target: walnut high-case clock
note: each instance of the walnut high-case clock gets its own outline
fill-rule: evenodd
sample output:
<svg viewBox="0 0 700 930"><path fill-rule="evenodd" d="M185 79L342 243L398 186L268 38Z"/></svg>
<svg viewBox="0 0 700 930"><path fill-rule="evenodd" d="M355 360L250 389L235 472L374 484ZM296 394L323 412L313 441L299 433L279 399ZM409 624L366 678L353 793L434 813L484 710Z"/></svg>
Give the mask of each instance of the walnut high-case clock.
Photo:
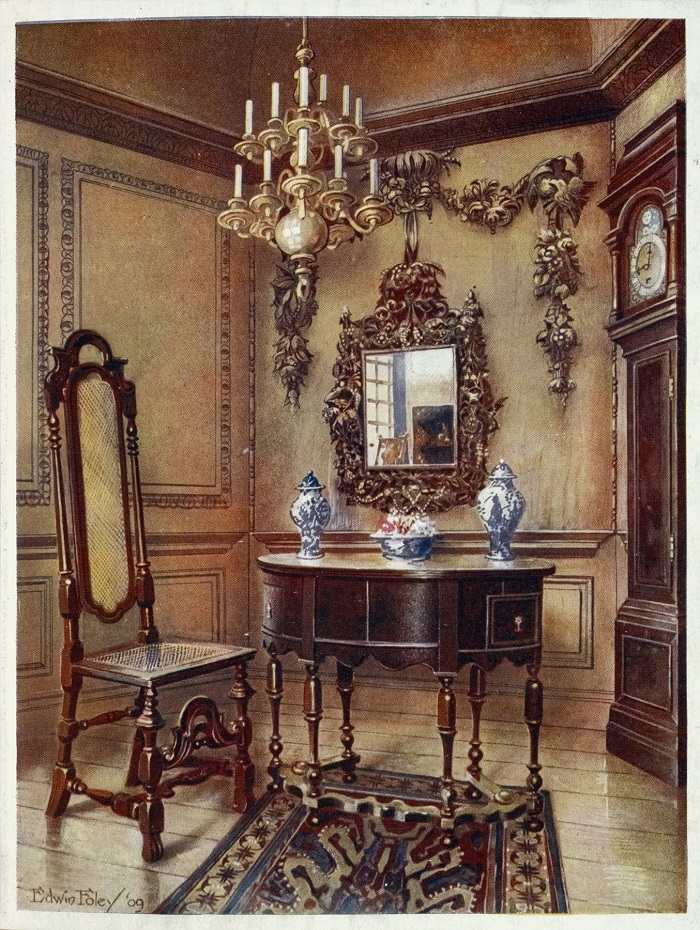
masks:
<svg viewBox="0 0 700 930"><path fill-rule="evenodd" d="M607 749L672 784L684 783L686 766L685 649L685 416L684 161L685 157L684 104L679 101L628 142L601 205L609 215L612 230L606 240L613 259L613 307L608 332L625 359L626 395L627 560L627 594L615 621L615 700L610 711L607 733Z"/></svg>

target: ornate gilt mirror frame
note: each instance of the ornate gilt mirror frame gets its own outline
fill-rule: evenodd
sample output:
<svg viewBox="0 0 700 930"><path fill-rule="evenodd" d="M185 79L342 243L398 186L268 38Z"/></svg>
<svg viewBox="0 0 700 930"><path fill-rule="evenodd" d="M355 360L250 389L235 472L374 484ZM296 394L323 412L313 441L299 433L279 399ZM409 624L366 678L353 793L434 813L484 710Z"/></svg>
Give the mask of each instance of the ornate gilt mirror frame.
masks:
<svg viewBox="0 0 700 930"><path fill-rule="evenodd" d="M461 310L449 307L437 283L441 269L433 264L415 261L398 264L384 272L380 287L380 298L373 313L355 322L346 307L342 317L337 359L333 371L336 385L326 399L323 414L330 427L340 492L346 494L348 504L362 504L403 513L443 512L457 505L472 505L487 479L487 449L489 436L498 428L496 415L504 400L494 400L488 377L488 363L481 321L484 315L474 292L470 291ZM447 466L367 468L363 400L363 357L368 350L386 351L454 345L456 362L456 435L457 447L456 464Z"/></svg>

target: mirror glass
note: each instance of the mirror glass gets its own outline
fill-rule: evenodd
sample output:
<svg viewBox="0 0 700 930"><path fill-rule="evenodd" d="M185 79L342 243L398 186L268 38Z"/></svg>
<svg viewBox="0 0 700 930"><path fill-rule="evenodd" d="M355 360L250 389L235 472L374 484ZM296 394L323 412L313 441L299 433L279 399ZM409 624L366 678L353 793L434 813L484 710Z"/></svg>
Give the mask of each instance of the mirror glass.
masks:
<svg viewBox="0 0 700 930"><path fill-rule="evenodd" d="M457 393L455 350L454 345L386 352L363 351L363 385L365 436L365 464L368 469L435 467L454 466L457 461L457 445L455 432Z"/></svg>

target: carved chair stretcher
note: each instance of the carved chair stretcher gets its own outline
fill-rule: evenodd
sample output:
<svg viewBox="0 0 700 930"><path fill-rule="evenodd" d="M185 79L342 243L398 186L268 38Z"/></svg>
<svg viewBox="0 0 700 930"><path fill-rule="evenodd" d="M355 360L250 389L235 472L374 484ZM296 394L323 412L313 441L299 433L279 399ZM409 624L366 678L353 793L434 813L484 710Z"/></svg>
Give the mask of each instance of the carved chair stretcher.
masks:
<svg viewBox="0 0 700 930"><path fill-rule="evenodd" d="M143 840L143 859L154 862L163 856L164 798L172 796L176 785L200 783L215 773L234 777L233 808L242 813L251 804L254 770L250 757L251 725L247 710L253 690L247 680L246 663L256 654L252 648L206 642L161 642L153 617L154 586L147 556L139 472L134 384L123 377L125 361L114 357L106 340L90 330L73 332L63 348L53 348L54 368L47 376L46 388L57 532L60 612L64 622L64 644L61 657L62 715L58 727L58 751L46 815L62 816L72 794L87 796L118 814L138 820ZM71 746L80 732L128 717L134 720L135 736L124 791L116 792L92 788L77 776ZM192 697L183 706L169 746L157 746L157 736L166 723L158 708L158 688L232 668L233 672L232 698L236 706L236 720L228 727L215 701L205 696ZM78 699L86 676L135 687L138 691L132 705L85 719L76 718ZM109 625L128 619L132 607L138 607L139 625L135 640L88 654L80 636L80 620L86 613ZM211 749L233 748L234 760L197 755L202 746ZM63 406L68 483L64 483L59 411ZM83 351L101 356L100 362L80 360Z"/></svg>

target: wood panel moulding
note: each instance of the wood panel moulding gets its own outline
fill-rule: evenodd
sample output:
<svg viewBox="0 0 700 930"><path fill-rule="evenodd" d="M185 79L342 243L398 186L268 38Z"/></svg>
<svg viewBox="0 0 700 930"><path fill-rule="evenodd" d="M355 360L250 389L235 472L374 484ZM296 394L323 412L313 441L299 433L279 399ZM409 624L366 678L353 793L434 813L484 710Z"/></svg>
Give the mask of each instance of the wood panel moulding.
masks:
<svg viewBox="0 0 700 930"><path fill-rule="evenodd" d="M30 578L20 579L18 583L18 617L17 672L19 677L51 676L53 669L52 621L54 606L53 597L54 577L38 576Z"/></svg>
<svg viewBox="0 0 700 930"><path fill-rule="evenodd" d="M83 306L90 306L91 311L106 300L105 293L83 295L82 224L88 220L99 221L99 217L85 216L88 184L108 195L115 190L129 195L149 197L177 207L199 210L212 215L212 235L216 235L213 276L216 292L213 311L216 315L215 358L216 376L212 382L217 402L212 421L200 424L209 432L216 475L212 479L198 472L193 480L186 480L177 475L169 484L144 480L144 505L164 507L206 508L228 507L231 503L231 271L230 234L216 225L214 218L224 205L221 201L150 180L131 176L103 167L63 159L61 179L62 209L61 295L62 303L61 331L65 338L83 324ZM140 305L144 297L136 290L130 299ZM180 374L180 384L184 384L185 374ZM168 347L160 346L163 353Z"/></svg>
<svg viewBox="0 0 700 930"><path fill-rule="evenodd" d="M534 530L515 532L513 547L519 557L566 558L594 558L604 542L614 534L609 530ZM487 553L488 545L484 532L472 531L468 532L445 532L436 544L435 551L439 551L469 555ZM335 552L375 552L378 548L375 542L364 532L325 532L322 538L322 549ZM263 544L268 552L272 553L297 551L299 547L299 535L292 532L258 532L253 534L255 539Z"/></svg>
<svg viewBox="0 0 700 930"><path fill-rule="evenodd" d="M229 552L240 542L246 538L247 534L243 533L209 532L203 533L161 533L146 534L146 541L149 554L155 556L183 556L220 555ZM21 534L17 540L18 560L55 560L57 554L55 534Z"/></svg>
<svg viewBox="0 0 700 930"><path fill-rule="evenodd" d="M153 572L157 582L157 598L154 606L157 623L167 635L191 639L195 637L205 642L226 642L226 573L221 567L200 570L184 569L157 570Z"/></svg>
<svg viewBox="0 0 700 930"><path fill-rule="evenodd" d="M574 576L556 575L548 580L545 585L543 624L544 636L543 664L549 667L593 669L594 591L594 579L590 576Z"/></svg>
<svg viewBox="0 0 700 930"><path fill-rule="evenodd" d="M44 404L44 381L48 368L49 297L48 194L49 154L23 146L17 146L17 160L18 182L24 172L28 172L28 182L31 188L31 209L18 213L18 220L21 225L18 246L18 257L20 261L20 274L18 298L18 345L20 352L31 353L31 365L23 366L28 373L26 380L20 370L18 384L18 403L24 415L18 433L18 469L16 498L19 506L49 505L50 499L50 456ZM22 280L22 263L32 280ZM25 458L21 451L26 442L28 450ZM22 473L22 467L28 465L28 473Z"/></svg>

